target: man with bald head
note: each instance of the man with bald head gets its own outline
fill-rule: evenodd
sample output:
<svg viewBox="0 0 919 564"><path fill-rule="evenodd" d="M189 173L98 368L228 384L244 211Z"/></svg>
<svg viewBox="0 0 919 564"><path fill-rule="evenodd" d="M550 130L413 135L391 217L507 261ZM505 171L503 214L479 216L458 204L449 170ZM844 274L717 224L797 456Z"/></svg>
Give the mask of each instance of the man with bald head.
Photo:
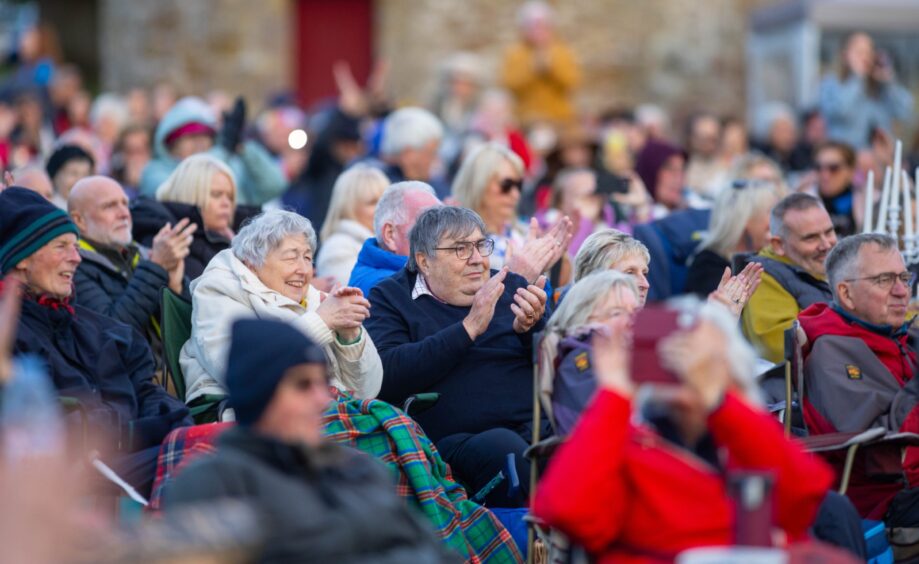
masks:
<svg viewBox="0 0 919 564"><path fill-rule="evenodd" d="M141 247L132 239L132 220L126 194L119 183L110 178L102 176L91 176L79 180L73 187L68 198L68 212L80 231L79 251L82 260L74 275L75 301L81 305L135 327L153 344L158 344L159 338L153 322L159 315L161 289L167 286L177 293L183 293L184 275L184 259L188 252L196 226L183 219L173 227L167 223L154 239L152 248Z"/></svg>
<svg viewBox="0 0 919 564"><path fill-rule="evenodd" d="M51 201L54 194L54 190L52 182L46 171L42 168L33 165L29 165L15 170L12 174L14 185L29 189L38 193L47 200Z"/></svg>

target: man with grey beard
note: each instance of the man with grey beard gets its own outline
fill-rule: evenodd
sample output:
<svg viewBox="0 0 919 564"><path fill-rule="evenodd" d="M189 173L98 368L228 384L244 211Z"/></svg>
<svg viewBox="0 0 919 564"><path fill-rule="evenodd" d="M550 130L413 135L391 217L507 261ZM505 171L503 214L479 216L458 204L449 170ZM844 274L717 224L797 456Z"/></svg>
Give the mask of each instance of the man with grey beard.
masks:
<svg viewBox="0 0 919 564"><path fill-rule="evenodd" d="M79 252L83 259L74 276L75 296L76 303L134 327L153 344L158 338L155 322L159 315L161 289L167 286L178 294L183 293L184 263L196 226L185 219L173 226L166 224L154 239L152 248L148 249L134 242L132 236L132 221L127 198L120 184L110 178L102 176L92 176L80 180L74 185L68 199L68 212L80 231Z"/></svg>

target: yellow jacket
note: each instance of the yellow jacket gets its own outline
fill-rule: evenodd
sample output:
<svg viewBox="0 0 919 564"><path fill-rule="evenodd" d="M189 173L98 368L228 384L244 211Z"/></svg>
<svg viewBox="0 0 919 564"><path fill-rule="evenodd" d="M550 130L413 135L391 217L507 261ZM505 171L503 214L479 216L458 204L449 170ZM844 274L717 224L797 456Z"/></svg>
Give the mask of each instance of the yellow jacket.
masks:
<svg viewBox="0 0 919 564"><path fill-rule="evenodd" d="M536 59L536 51L528 44L521 42L511 47L506 53L502 73L504 86L513 94L517 105L517 115L523 125L539 120L564 122L572 119L575 114L570 95L580 82L580 68L571 49L562 43L554 42L549 46L545 67L540 68Z"/></svg>
<svg viewBox="0 0 919 564"><path fill-rule="evenodd" d="M743 311L741 320L744 333L760 355L770 361L777 363L784 359L784 332L798 316L800 310L797 299L772 276L764 272L760 285L749 301ZM787 258L775 254L767 247L757 255L790 265L796 264Z"/></svg>

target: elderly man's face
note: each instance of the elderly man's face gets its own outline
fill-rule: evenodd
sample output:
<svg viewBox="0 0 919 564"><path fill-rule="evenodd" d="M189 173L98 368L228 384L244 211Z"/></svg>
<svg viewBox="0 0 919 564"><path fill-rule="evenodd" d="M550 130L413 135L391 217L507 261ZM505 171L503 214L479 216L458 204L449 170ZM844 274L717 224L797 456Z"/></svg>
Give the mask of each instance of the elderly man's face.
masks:
<svg viewBox="0 0 919 564"><path fill-rule="evenodd" d="M285 373L270 402L254 427L262 433L289 443L300 443L315 447L322 442L322 424L323 414L331 399L328 388L329 384L325 366L320 364L302 364L290 368Z"/></svg>
<svg viewBox="0 0 919 564"><path fill-rule="evenodd" d="M293 234L285 237L276 248L269 251L261 267L250 266L264 285L300 304L306 296L314 274L313 259L313 252L305 235L301 234Z"/></svg>
<svg viewBox="0 0 919 564"><path fill-rule="evenodd" d="M824 208L819 206L815 206L802 210L791 209L786 213L783 221L785 226L786 236L782 238L773 235L771 241L774 252L785 257L812 274L824 277L826 271L824 262L830 250L836 245L837 239L830 216Z"/></svg>
<svg viewBox="0 0 919 564"><path fill-rule="evenodd" d="M440 299L451 305L458 306L471 306L475 294L489 277L489 258L483 256L473 244L471 256L465 260L459 259L454 247L464 243L478 243L486 239L484 234L477 228L467 236L456 238L444 236L438 242L434 256L428 257L421 253L416 253L416 260L432 293Z"/></svg>
<svg viewBox="0 0 919 564"><path fill-rule="evenodd" d="M618 271L633 277L638 287L639 293L638 308L644 307L650 286L647 277L649 270L648 262L640 254L631 254L610 265L609 269Z"/></svg>
<svg viewBox="0 0 919 564"><path fill-rule="evenodd" d="M849 281L842 281L837 284L837 293L839 304L842 308L862 320L878 325L889 325L897 328L904 323L911 292L909 286L897 277L888 275L901 275L907 271L902 256L897 249L883 249L872 242L861 247L856 262L857 268Z"/></svg>
<svg viewBox="0 0 919 564"><path fill-rule="evenodd" d="M19 263L14 270L14 274L32 291L38 294L46 294L56 298L62 299L70 296L72 292L73 275L81 261L77 248L77 236L71 233L65 233L50 241L33 254Z"/></svg>
<svg viewBox="0 0 919 564"><path fill-rule="evenodd" d="M408 256L410 251L409 233L414 226L418 216L426 209L441 204L435 196L423 191L413 191L405 194L403 201L405 216L405 222L401 224L388 224L384 226L384 241L377 242L387 250L401 256Z"/></svg>
<svg viewBox="0 0 919 564"><path fill-rule="evenodd" d="M132 243L132 220L128 205L128 198L119 184L113 180L98 178L89 180L93 185L76 187L71 196L71 216L80 230L82 237L95 243L114 248L122 248Z"/></svg>

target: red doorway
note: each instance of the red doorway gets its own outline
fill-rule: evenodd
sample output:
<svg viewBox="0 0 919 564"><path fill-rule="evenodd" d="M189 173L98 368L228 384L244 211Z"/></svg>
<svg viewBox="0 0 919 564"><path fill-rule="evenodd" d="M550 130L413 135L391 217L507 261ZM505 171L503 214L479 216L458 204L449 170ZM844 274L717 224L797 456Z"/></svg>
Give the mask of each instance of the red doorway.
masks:
<svg viewBox="0 0 919 564"><path fill-rule="evenodd" d="M372 0L297 0L295 22L294 73L299 101L307 108L324 99L335 96L337 92L332 74L333 63L340 60L348 62L355 77L362 84L367 80L372 67L372 23L373 17Z"/></svg>

